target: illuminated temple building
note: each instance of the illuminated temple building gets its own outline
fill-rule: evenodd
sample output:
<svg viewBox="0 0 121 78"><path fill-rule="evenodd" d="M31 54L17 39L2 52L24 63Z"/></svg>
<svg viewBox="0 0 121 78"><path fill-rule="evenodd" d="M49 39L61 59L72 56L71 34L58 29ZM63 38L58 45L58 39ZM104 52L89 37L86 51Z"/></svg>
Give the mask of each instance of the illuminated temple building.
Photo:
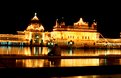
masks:
<svg viewBox="0 0 121 78"><path fill-rule="evenodd" d="M54 39L55 43L59 44L61 46L68 45L72 45L77 47L80 46L80 47L83 46L81 47L86 46L90 46L94 44L98 39L99 41L99 33L97 31L97 23L94 21L90 27L89 25L86 21L85 23L81 17L80 20L77 22L73 24L75 25L71 26L65 26L65 22L58 23L58 20L56 20L56 24L53 28L53 31L51 33L51 38Z"/></svg>
<svg viewBox="0 0 121 78"><path fill-rule="evenodd" d="M107 44L111 46L115 44L113 43L118 43L119 46L117 47L121 47L121 39L112 39L100 38L100 34L101 33L97 32L97 22L95 21L89 26L88 22L84 22L82 18L78 19L80 20L76 22L71 26L66 26L64 21L59 21L58 18L55 22L55 26L53 26L53 30L50 32L45 32L44 27L37 16L37 14L36 12L34 16L31 20L30 23L27 28L23 31L17 31L17 34L0 34L0 45L10 45L25 46L23 45L32 46L54 46L52 45L57 44L62 47L80 47L103 47L107 46ZM113 44L110 44L111 43Z"/></svg>
<svg viewBox="0 0 121 78"><path fill-rule="evenodd" d="M31 20L31 22L26 29L27 30L21 31L17 31L17 34L16 35L10 34L0 34L0 44L3 45L41 45L45 43L45 41L49 40L49 36L50 38L49 33L50 32L44 32L44 28L40 22L38 18L36 12L35 15Z"/></svg>

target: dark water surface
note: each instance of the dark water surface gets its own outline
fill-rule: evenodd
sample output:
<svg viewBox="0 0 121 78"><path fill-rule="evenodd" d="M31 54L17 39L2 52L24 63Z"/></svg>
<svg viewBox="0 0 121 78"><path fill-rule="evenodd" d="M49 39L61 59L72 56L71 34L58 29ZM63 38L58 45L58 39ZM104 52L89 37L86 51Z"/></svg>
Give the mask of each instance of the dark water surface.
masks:
<svg viewBox="0 0 121 78"><path fill-rule="evenodd" d="M60 59L56 59L58 58L52 59L28 59L6 59L0 58L0 66L2 73L6 72L8 74L10 71L18 73L19 74L16 76L22 76L19 73L23 74L23 76L29 76L36 78L36 76L42 76L45 78L45 76L48 76L50 78L121 78L121 71L120 73L121 67L121 58L76 58L70 59L72 58ZM9 47L1 46L0 49L0 56L4 56L8 55L12 57L13 56L17 56L21 55L28 56L37 56L39 57L46 56L50 49L46 47ZM104 56L106 57L110 55L116 57L121 55L121 50L119 49L62 49L61 54L61 56ZM7 70L8 72L5 71Z"/></svg>

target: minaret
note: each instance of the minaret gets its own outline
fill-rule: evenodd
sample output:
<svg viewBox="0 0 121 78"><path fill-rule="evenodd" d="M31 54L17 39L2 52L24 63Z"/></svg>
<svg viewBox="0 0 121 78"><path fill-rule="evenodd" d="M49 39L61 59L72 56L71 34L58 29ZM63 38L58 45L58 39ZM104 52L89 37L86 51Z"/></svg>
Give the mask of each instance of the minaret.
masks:
<svg viewBox="0 0 121 78"><path fill-rule="evenodd" d="M65 27L65 23L64 18L63 16L60 24L60 25L64 25Z"/></svg>
<svg viewBox="0 0 121 78"><path fill-rule="evenodd" d="M92 24L92 26L91 24L92 29L96 29L97 27L97 23L94 19Z"/></svg>
<svg viewBox="0 0 121 78"><path fill-rule="evenodd" d="M59 26L58 19L56 19L56 24L55 25L56 27Z"/></svg>
<svg viewBox="0 0 121 78"><path fill-rule="evenodd" d="M55 26L52 28L55 28L59 26L58 19L56 19Z"/></svg>

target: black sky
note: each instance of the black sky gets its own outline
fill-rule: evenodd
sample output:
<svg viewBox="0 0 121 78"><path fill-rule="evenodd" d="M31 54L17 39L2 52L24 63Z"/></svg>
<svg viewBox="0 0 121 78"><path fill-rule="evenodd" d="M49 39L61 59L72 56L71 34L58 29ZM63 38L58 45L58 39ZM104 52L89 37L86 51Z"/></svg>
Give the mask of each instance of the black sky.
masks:
<svg viewBox="0 0 121 78"><path fill-rule="evenodd" d="M45 2L34 0L36 1L5 1L1 3L3 5L0 5L0 16L1 22L0 29L0 33L11 33L13 34L17 32L15 31L23 31L28 25L35 12L37 12L37 15L41 22L45 28L45 31L51 31L56 19L59 18L64 17L65 21L67 25L71 25L75 22L79 20L80 16L81 17L87 22L91 22L95 19L97 21L98 25L98 32L102 33L102 34L104 37L117 38L119 37L119 34L121 30L120 27L120 21L121 17L120 8L119 2L114 2L96 1L98 2L92 1L83 1L85 0L75 1L69 0L65 2L66 1L59 1L57 0L56 2L51 0L51 3L50 1L43 1Z"/></svg>

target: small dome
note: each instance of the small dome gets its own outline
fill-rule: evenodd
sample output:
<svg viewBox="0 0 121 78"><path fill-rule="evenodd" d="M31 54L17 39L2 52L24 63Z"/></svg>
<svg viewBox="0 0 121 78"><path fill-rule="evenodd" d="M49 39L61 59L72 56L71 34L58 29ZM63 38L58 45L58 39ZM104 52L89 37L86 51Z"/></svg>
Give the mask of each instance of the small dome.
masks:
<svg viewBox="0 0 121 78"><path fill-rule="evenodd" d="M74 23L74 25L83 25L88 26L88 23L83 21L83 19L81 17L78 22Z"/></svg>
<svg viewBox="0 0 121 78"><path fill-rule="evenodd" d="M39 20L37 16L37 14L36 12L34 16L31 20L31 21L30 25L25 29L28 31L44 31L44 26L43 28L42 24L39 23Z"/></svg>
<svg viewBox="0 0 121 78"><path fill-rule="evenodd" d="M29 25L26 30L28 30L29 31L34 29L32 25Z"/></svg>
<svg viewBox="0 0 121 78"><path fill-rule="evenodd" d="M26 30L29 31L44 31L44 27L42 25L38 27L34 27L33 25L29 25Z"/></svg>
<svg viewBox="0 0 121 78"><path fill-rule="evenodd" d="M39 20L37 16L37 13L35 13L34 17L30 20Z"/></svg>
<svg viewBox="0 0 121 78"><path fill-rule="evenodd" d="M41 24L40 29L42 31L44 31L44 28Z"/></svg>

